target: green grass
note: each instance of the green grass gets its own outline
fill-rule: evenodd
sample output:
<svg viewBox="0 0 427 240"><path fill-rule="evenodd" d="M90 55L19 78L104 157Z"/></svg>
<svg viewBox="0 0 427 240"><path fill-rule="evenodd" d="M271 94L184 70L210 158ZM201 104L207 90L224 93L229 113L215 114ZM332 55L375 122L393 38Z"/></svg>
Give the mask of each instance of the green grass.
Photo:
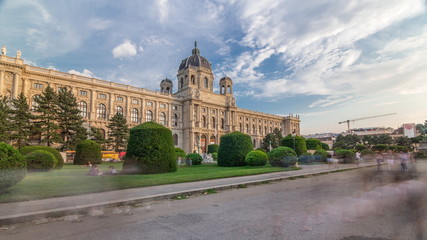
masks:
<svg viewBox="0 0 427 240"><path fill-rule="evenodd" d="M22 181L0 194L0 203L22 201L82 194L132 188L145 187L159 185L179 183L240 176L261 174L266 173L293 170L297 170L301 168L283 168L267 166L257 167L250 166L238 167L220 167L215 164L205 164L197 166L185 167L179 167L177 172L157 174L102 176L87 176L88 168L86 167L65 164L63 170L56 170L48 172L29 172ZM109 165L114 165L119 172L122 167L122 163L105 163L98 166L101 171L107 171Z"/></svg>

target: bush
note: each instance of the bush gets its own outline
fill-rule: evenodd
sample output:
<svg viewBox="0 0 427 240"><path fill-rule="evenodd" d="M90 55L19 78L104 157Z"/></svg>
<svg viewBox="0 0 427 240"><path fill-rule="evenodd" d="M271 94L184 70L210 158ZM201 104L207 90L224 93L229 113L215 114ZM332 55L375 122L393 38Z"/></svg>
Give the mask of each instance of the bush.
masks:
<svg viewBox="0 0 427 240"><path fill-rule="evenodd" d="M214 161L217 161L218 159L218 154L219 153L216 152L212 153L212 157Z"/></svg>
<svg viewBox="0 0 427 240"><path fill-rule="evenodd" d="M18 150L22 153L20 154L26 155L36 150L42 150L47 151L53 154L56 160L55 163L54 169L62 169L64 162L64 160L62 156L58 150L54 148L47 146L25 146Z"/></svg>
<svg viewBox="0 0 427 240"><path fill-rule="evenodd" d="M220 143L218 151L218 166L230 167L235 166L242 166L246 165L245 158L248 153L253 150L253 146L252 141L250 136L240 132L235 131L229 134L223 135L220 139Z"/></svg>
<svg viewBox="0 0 427 240"><path fill-rule="evenodd" d="M161 125L154 122L146 122L135 127L130 130L130 136L128 142L127 151L123 167L123 173L128 174L143 174L145 173L150 174L170 172L175 172L177 169L175 151L171 130Z"/></svg>
<svg viewBox="0 0 427 240"><path fill-rule="evenodd" d="M325 143L322 142L321 145L322 145L322 149L325 150L330 150L329 145Z"/></svg>
<svg viewBox="0 0 427 240"><path fill-rule="evenodd" d="M422 152L415 152L414 154L414 158L427 158L427 155Z"/></svg>
<svg viewBox="0 0 427 240"><path fill-rule="evenodd" d="M388 145L384 144L378 144L374 146L372 146L371 150L374 151L381 151L381 152L389 150L388 149Z"/></svg>
<svg viewBox="0 0 427 240"><path fill-rule="evenodd" d="M361 144L357 144L355 147L356 150L360 152L365 151L363 150L368 150L369 149L368 146Z"/></svg>
<svg viewBox="0 0 427 240"><path fill-rule="evenodd" d="M28 171L49 171L53 169L57 160L53 154L47 151L43 150L35 150L26 155L25 156L26 161L27 163L27 167Z"/></svg>
<svg viewBox="0 0 427 240"><path fill-rule="evenodd" d="M297 155L301 155L303 153L307 152L306 142L304 137L299 136L291 137L293 136L289 134L289 135L283 138L282 141L282 146L288 147L292 149L294 149L294 143L295 145L295 151Z"/></svg>
<svg viewBox="0 0 427 240"><path fill-rule="evenodd" d="M298 161L301 163L310 163L314 162L315 158L311 153L307 152L308 153L304 153L299 156Z"/></svg>
<svg viewBox="0 0 427 240"><path fill-rule="evenodd" d="M200 154L196 153L190 153L186 155L186 159L187 158L192 160L192 165L201 165L201 164L203 160L203 159Z"/></svg>
<svg viewBox="0 0 427 240"><path fill-rule="evenodd" d="M327 161L328 153L328 152L322 149L318 149L320 150L317 150L313 153L314 161L319 162L325 162Z"/></svg>
<svg viewBox="0 0 427 240"><path fill-rule="evenodd" d="M179 157L184 158L187 156L187 155L183 149L176 147L175 149L175 153L177 160Z"/></svg>
<svg viewBox="0 0 427 240"><path fill-rule="evenodd" d="M292 148L286 147L280 147L273 149L269 152L267 154L271 166L276 167L287 167L291 165L295 165L297 161L297 157L295 152Z"/></svg>
<svg viewBox="0 0 427 240"><path fill-rule="evenodd" d="M338 159L342 159L342 163L351 163L355 162L355 154L354 152L350 150L343 149L341 150L337 150L335 153Z"/></svg>
<svg viewBox="0 0 427 240"><path fill-rule="evenodd" d="M250 166L262 166L266 165L268 158L267 154L261 151L257 150L252 150L254 151L251 151L246 155L245 160L246 164Z"/></svg>
<svg viewBox="0 0 427 240"><path fill-rule="evenodd" d="M211 144L209 145L208 146L208 153L217 153L218 151L219 146L216 144Z"/></svg>
<svg viewBox="0 0 427 240"><path fill-rule="evenodd" d="M27 170L26 161L22 154L11 146L3 142L0 142L0 192L2 192L6 189L12 186L20 181L25 177Z"/></svg>
<svg viewBox="0 0 427 240"><path fill-rule="evenodd" d="M86 165L89 161L93 164L101 164L102 162L102 157L101 148L99 144L91 140L83 140L76 145L76 151L73 163L75 164L73 165Z"/></svg>
<svg viewBox="0 0 427 240"><path fill-rule="evenodd" d="M258 148L254 150L256 150L261 151L265 153L266 153L266 150L263 148Z"/></svg>
<svg viewBox="0 0 427 240"><path fill-rule="evenodd" d="M306 148L309 150L315 150L320 149L322 148L322 144L320 140L312 138L309 138L305 140L306 142Z"/></svg>

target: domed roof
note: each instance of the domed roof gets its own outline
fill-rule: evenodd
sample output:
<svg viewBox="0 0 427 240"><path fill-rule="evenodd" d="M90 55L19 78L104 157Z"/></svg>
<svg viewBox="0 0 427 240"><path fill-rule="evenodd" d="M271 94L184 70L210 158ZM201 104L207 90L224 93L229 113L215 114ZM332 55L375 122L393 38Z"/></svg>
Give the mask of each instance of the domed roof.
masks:
<svg viewBox="0 0 427 240"><path fill-rule="evenodd" d="M180 70L190 67L188 66L199 67L203 67L207 68L211 70L211 66L208 60L200 55L200 52L198 48L197 47L197 40L195 43L195 47L192 51L192 55L182 61L179 67L179 71Z"/></svg>
<svg viewBox="0 0 427 240"><path fill-rule="evenodd" d="M220 81L231 81L232 83L232 79L227 76L225 76L221 78Z"/></svg>
<svg viewBox="0 0 427 240"><path fill-rule="evenodd" d="M172 83L172 80L171 80L166 77L166 78L161 81L161 83L165 82L169 82Z"/></svg>

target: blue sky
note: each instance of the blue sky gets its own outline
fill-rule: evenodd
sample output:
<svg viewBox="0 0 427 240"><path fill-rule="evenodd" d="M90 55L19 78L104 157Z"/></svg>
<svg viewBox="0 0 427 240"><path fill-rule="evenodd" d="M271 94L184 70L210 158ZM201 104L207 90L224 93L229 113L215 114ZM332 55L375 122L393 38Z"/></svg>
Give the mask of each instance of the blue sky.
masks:
<svg viewBox="0 0 427 240"><path fill-rule="evenodd" d="M353 127L397 127L404 123L423 123L427 118L427 17L425 0L318 0L314 1L302 0L193 1L144 0L136 1L77 0L71 1L16 0L0 1L0 45L6 45L10 57L20 48L25 62L29 64L155 90L159 90L159 82L166 77L173 79L176 87L176 74L181 60L189 56L196 39L202 55L212 63L216 87L220 78L226 75L232 78L238 107L281 115L300 114L302 134L346 131L345 124L338 125L339 121L389 113L398 113L390 116L354 122Z"/></svg>

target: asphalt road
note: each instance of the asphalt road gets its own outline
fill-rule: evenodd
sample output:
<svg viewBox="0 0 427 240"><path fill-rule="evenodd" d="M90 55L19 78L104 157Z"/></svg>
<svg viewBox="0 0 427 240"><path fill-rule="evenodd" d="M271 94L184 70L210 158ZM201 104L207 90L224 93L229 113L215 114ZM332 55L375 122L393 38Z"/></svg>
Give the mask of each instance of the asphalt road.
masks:
<svg viewBox="0 0 427 240"><path fill-rule="evenodd" d="M5 226L0 229L0 240L13 239L95 239L99 240L120 239L290 239L309 239L324 240L342 239L349 240L364 239L368 240L393 239L409 240L414 239L427 239L426 212L426 185L427 163L418 164L415 180L413 172L399 172L397 164L395 172L389 172L387 166L383 166L384 171L377 173L374 168L348 171L297 179L214 193L208 193L202 196L192 196L182 200L159 201L137 206L100 211L94 210L91 216L84 217L70 216L65 220L50 221L44 224L43 220L36 223Z"/></svg>

